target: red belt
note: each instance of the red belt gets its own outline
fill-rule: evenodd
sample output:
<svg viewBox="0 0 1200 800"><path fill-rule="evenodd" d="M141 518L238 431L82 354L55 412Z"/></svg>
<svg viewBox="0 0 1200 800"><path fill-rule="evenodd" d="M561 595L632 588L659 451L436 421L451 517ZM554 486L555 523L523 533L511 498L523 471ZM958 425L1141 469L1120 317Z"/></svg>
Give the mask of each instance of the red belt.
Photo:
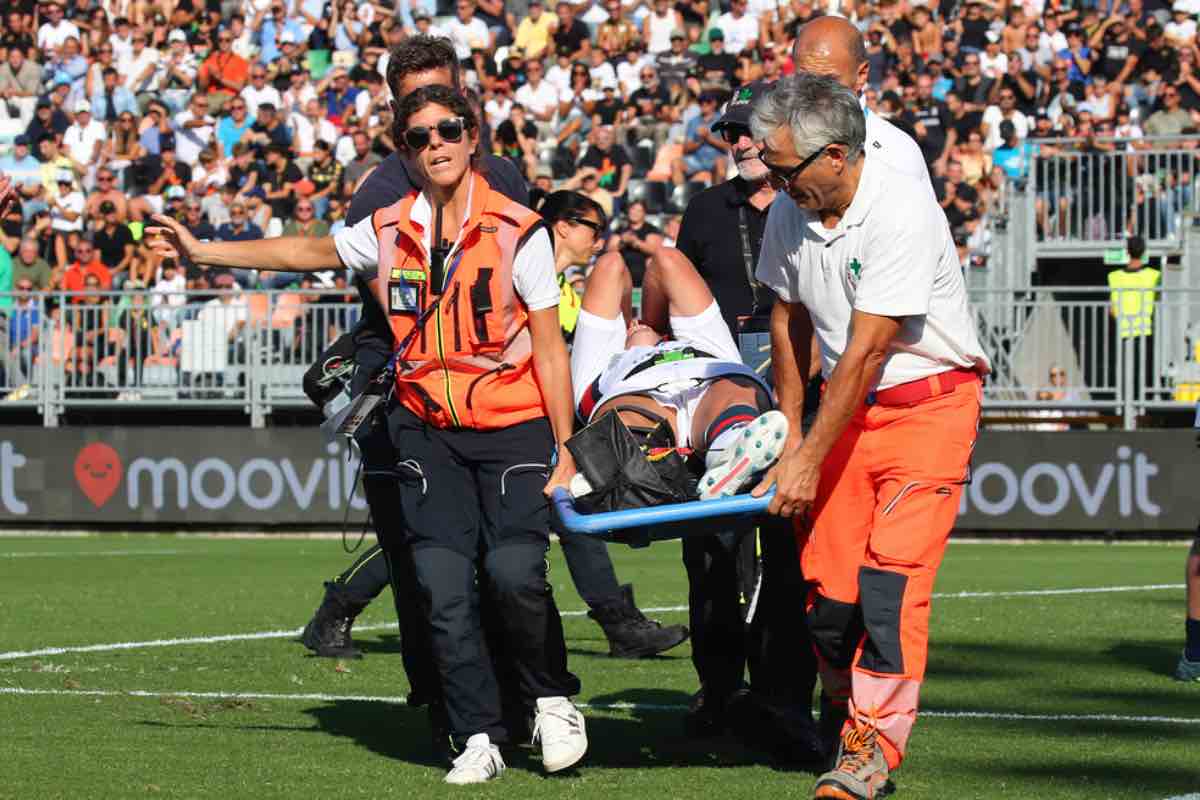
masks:
<svg viewBox="0 0 1200 800"><path fill-rule="evenodd" d="M867 405L896 406L911 405L933 397L952 392L957 386L981 379L976 369L958 368L952 370L898 385L880 391L869 393L866 401Z"/></svg>

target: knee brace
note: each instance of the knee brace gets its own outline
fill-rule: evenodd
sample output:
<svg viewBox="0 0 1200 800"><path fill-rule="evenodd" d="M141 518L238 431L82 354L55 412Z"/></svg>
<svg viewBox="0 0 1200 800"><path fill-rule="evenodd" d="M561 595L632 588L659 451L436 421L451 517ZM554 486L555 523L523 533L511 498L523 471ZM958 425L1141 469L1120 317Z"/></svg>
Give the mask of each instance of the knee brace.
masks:
<svg viewBox="0 0 1200 800"><path fill-rule="evenodd" d="M837 669L848 669L852 664L856 649L863 632L863 621L860 608L855 604L837 601L817 594L808 613L808 624L814 645L824 662Z"/></svg>
<svg viewBox="0 0 1200 800"><path fill-rule="evenodd" d="M908 577L901 574L869 567L861 567L859 573L860 600L863 620L867 635L859 665L869 671L886 674L904 674L904 665L900 627L902 605Z"/></svg>

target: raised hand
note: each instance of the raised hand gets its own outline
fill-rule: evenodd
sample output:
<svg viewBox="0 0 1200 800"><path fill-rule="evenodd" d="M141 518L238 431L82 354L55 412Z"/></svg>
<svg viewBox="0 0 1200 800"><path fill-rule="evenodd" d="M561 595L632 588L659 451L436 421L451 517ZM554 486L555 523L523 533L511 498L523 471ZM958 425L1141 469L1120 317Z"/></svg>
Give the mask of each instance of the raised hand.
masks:
<svg viewBox="0 0 1200 800"><path fill-rule="evenodd" d="M201 244L184 226L174 219L166 215L156 214L151 217L157 227L147 228L147 232L150 236L149 245L154 252L163 257L171 257L193 261L198 261L197 252Z"/></svg>

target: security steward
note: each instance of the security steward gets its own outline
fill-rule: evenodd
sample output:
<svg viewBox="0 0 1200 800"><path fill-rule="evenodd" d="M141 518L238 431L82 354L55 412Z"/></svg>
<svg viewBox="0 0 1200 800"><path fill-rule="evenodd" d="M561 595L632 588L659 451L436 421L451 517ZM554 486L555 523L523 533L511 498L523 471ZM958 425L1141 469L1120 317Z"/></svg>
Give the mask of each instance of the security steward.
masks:
<svg viewBox="0 0 1200 800"><path fill-rule="evenodd" d="M774 520L758 528L743 527L711 536L683 538L682 550L689 583L689 626L692 632L694 665L701 684L686 717L686 728L693 736L713 735L732 725L741 738L790 763L808 761L819 755L810 711L817 667L804 623L794 612L795 598L805 594L791 526ZM750 111L770 91L771 85L757 82L739 88L713 127L728 145L736 176L695 196L684 213L676 249L662 248L654 257L660 259L686 257L708 284L734 337L741 331L765 330L775 295L753 278L768 210L776 196L749 132ZM743 674L749 666L750 692L744 690Z"/></svg>
<svg viewBox="0 0 1200 800"><path fill-rule="evenodd" d="M1110 315L1115 324L1117 336L1125 357L1132 360L1134 387L1153 388L1155 379L1154 360L1154 316L1157 292L1161 283L1161 272L1145 263L1146 244L1142 236L1130 236L1126 243L1128 261L1123 267L1108 273L1107 282L1111 292ZM1116 348L1112 348L1114 363Z"/></svg>
<svg viewBox="0 0 1200 800"><path fill-rule="evenodd" d="M567 697L579 691L579 680L568 671L562 624L546 574L550 515L545 493L567 484L575 469L568 451L560 446L571 434L573 411L568 356L557 318L558 293L550 238L537 215L491 189L477 171L478 119L465 97L446 86L427 86L400 100L395 123L398 143L425 180L423 189L330 238L300 240L290 237L252 243L200 243L175 221L159 214L155 249L214 266L236 263L252 268L286 271L380 267L375 298L388 310L395 346L385 378L391 389L389 428L405 474L398 495L453 739L461 752L445 780L450 783L481 783L500 776L506 767L497 745L507 741L498 683L483 633L482 608L486 607L502 630L506 651L496 657L513 665L524 699L536 709L534 740L540 743L544 768L554 773L577 763L588 749L583 717Z"/></svg>

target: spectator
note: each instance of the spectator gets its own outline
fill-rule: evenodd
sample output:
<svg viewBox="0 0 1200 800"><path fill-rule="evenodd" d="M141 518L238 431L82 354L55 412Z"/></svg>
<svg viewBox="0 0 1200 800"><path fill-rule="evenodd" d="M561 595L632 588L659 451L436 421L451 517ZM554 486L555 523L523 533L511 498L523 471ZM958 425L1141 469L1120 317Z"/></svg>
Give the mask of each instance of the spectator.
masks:
<svg viewBox="0 0 1200 800"><path fill-rule="evenodd" d="M514 45L524 57L535 60L541 60L547 55L556 26L554 17L545 12L542 0L530 0L527 14L518 27Z"/></svg>
<svg viewBox="0 0 1200 800"><path fill-rule="evenodd" d="M576 190L598 203L604 210L607 217L611 217L613 206L613 197L609 191L599 186L599 177L595 167L586 167L580 169L563 184L563 189Z"/></svg>
<svg viewBox="0 0 1200 800"><path fill-rule="evenodd" d="M0 158L0 171L9 176L23 200L32 200L39 197L43 191L41 165L39 161L30 154L29 138L23 134L14 137L12 153Z"/></svg>
<svg viewBox="0 0 1200 800"><path fill-rule="evenodd" d="M145 285L140 281L131 281L129 287L132 293L128 297L128 305L117 313L115 326L109 329L108 337L110 347L116 360L118 386L123 387L140 387L142 383L143 369L148 358L158 355L158 333L152 312L146 305ZM141 394L135 390L126 389L116 399L121 400L141 400ZM131 366L134 374L128 374Z"/></svg>
<svg viewBox="0 0 1200 800"><path fill-rule="evenodd" d="M1184 129L1193 126L1191 114L1181 107L1179 88L1169 84L1162 92L1162 108L1151 115L1147 120L1144 126L1145 133L1149 135L1179 135Z"/></svg>
<svg viewBox="0 0 1200 800"><path fill-rule="evenodd" d="M187 296L184 292L189 288L183 272L173 258L166 258L161 262L156 279L150 290L153 317L160 324L172 328L176 327L187 301Z"/></svg>
<svg viewBox="0 0 1200 800"><path fill-rule="evenodd" d="M1033 158L1037 155L1035 146L1020 139L1012 122L1004 119L998 126L1001 143L994 151L992 155L993 163L1002 168L1007 177L1012 180L1018 180L1027 177Z"/></svg>
<svg viewBox="0 0 1200 800"><path fill-rule="evenodd" d="M75 303L85 302L83 294L88 287L106 291L112 288L112 273L100 260L93 243L85 238L79 238L74 249L75 259L63 274L61 287L64 292L77 295L70 300ZM94 286L88 283L94 280Z"/></svg>
<svg viewBox="0 0 1200 800"><path fill-rule="evenodd" d="M270 4L268 13L259 12L254 25L258 33L259 52L258 63L264 66L273 62L281 55L281 48L284 43L294 44L305 40L304 32L298 20L287 15L283 0L275 0Z"/></svg>
<svg viewBox="0 0 1200 800"><path fill-rule="evenodd" d="M700 95L701 113L687 124L683 148L684 155L672 161L672 180L677 185L682 184L687 180L698 180L716 184L724 181L725 171L725 154L728 147L721 138L711 130L711 124L717 120L718 96L712 92L706 92Z"/></svg>
<svg viewBox="0 0 1200 800"><path fill-rule="evenodd" d="M257 225L249 222L247 208L243 202L235 201L230 208L230 222L220 226L216 232L216 241L236 241L255 240L263 238L262 229Z"/></svg>
<svg viewBox="0 0 1200 800"><path fill-rule="evenodd" d="M41 289L30 278L18 275L13 284L17 296L8 312L8 326L7 345L3 367L4 373L0 381L4 387L18 387L29 383L33 365L38 353L38 345L41 326L41 314L38 301L32 296L32 291Z"/></svg>
<svg viewBox="0 0 1200 800"><path fill-rule="evenodd" d="M623 147L615 142L613 128L608 125L599 125L594 130L592 143L577 165L579 170L590 166L596 170L599 186L611 194L614 202L612 208L605 212L611 216L614 210L618 212L623 201L629 180L632 176L633 167Z"/></svg>
<svg viewBox="0 0 1200 800"><path fill-rule="evenodd" d="M51 215L51 227L56 231L62 233L74 233L83 231L86 200L84 196L75 186L73 174L70 170L59 170L56 180L56 191L48 197L47 202Z"/></svg>
<svg viewBox="0 0 1200 800"><path fill-rule="evenodd" d="M714 23L716 28L723 32L725 46L728 52L736 56L745 50L752 50L757 48L759 44L759 25L758 18L747 13L748 0L731 0L730 11L719 16Z"/></svg>
<svg viewBox="0 0 1200 800"><path fill-rule="evenodd" d="M64 18L64 3L60 0L50 0L43 4L43 11L46 21L39 28L37 34L37 46L40 51L56 51L60 50L68 38L73 38L77 41L81 39L81 34L77 26Z"/></svg>
<svg viewBox="0 0 1200 800"><path fill-rule="evenodd" d="M225 30L217 34L217 49L203 62L197 73L197 80L200 90L208 93L210 113L220 113L231 98L237 97L245 86L249 72L249 64L247 60L233 51L233 31ZM232 146L231 142L226 147L227 156ZM245 111L244 102L241 109ZM223 144L227 140L222 138Z"/></svg>
<svg viewBox="0 0 1200 800"><path fill-rule="evenodd" d="M358 131L353 134L354 158L345 167L343 175L343 192L350 192L367 172L382 161L381 157L370 148L371 141L368 135L362 131Z"/></svg>
<svg viewBox="0 0 1200 800"><path fill-rule="evenodd" d="M55 107L47 97L37 102L34 116L24 132L30 143L38 143L46 136L62 135L70 126L71 122L65 113L60 109Z"/></svg>
<svg viewBox="0 0 1200 800"><path fill-rule="evenodd" d="M9 46L5 62L0 65L0 118L17 120L23 129L33 117L37 96L41 86L41 69L37 63L26 58L24 50L19 47Z"/></svg>
<svg viewBox="0 0 1200 800"><path fill-rule="evenodd" d="M575 17L574 9L569 3L561 0L556 4L557 26L552 36L556 49L567 53L572 61L586 60L591 50L591 36L586 24Z"/></svg>
<svg viewBox="0 0 1200 800"><path fill-rule="evenodd" d="M1103 21L1091 36L1088 44L1097 51L1097 61L1095 74L1102 75L1114 84L1124 84L1133 73L1144 47L1128 27L1124 16L1114 12Z"/></svg>
<svg viewBox="0 0 1200 800"><path fill-rule="evenodd" d="M918 77L912 102L902 116L902 121L911 126L927 163L935 174L942 174L949 156L951 140L949 133L951 129L950 113L945 104L933 97L933 78L926 74Z"/></svg>
<svg viewBox="0 0 1200 800"><path fill-rule="evenodd" d="M669 92L684 86L687 78L693 71L697 64L696 56L687 49L687 34L682 28L671 32L669 49L657 56L657 66L659 77L665 87Z"/></svg>
<svg viewBox="0 0 1200 800"><path fill-rule="evenodd" d="M168 50L164 58L159 62L157 78L160 86L161 97L171 111L179 111L186 107L188 99L196 89L196 80L199 67L197 60L188 47L186 34L181 29L173 29L167 37Z"/></svg>
<svg viewBox="0 0 1200 800"><path fill-rule="evenodd" d="M159 87L159 65L162 57L158 50L148 47L148 36L141 28L135 28L131 40L132 48L129 53L118 59L117 69L124 78L124 83L140 102L144 103L156 98Z"/></svg>
<svg viewBox="0 0 1200 800"><path fill-rule="evenodd" d="M318 141L323 142L330 146L336 144L339 135L334 124L324 117L320 103L314 98L304 103L303 114L293 114L289 120L294 133L295 148L301 159L313 159Z"/></svg>
<svg viewBox="0 0 1200 800"><path fill-rule="evenodd" d="M354 110L356 98L360 90L351 85L348 73L343 69L333 69L328 76L317 85L316 90L325 107L326 116L336 125L345 125L344 117Z"/></svg>
<svg viewBox="0 0 1200 800"><path fill-rule="evenodd" d="M305 113L306 104L312 100L317 100L317 94L315 88L310 82L308 72L301 70L294 70L286 75L288 83L287 88L282 91L282 104L280 108L286 113L293 115Z"/></svg>
<svg viewBox="0 0 1200 800"><path fill-rule="evenodd" d="M523 106L514 104L510 113L497 127L495 138L499 154L504 156L513 162L527 180L536 173L538 166L537 139L537 126L527 117Z"/></svg>
<svg viewBox="0 0 1200 800"><path fill-rule="evenodd" d="M978 218L978 192L964 180L962 164L955 159L948 162L945 176L934 179L933 183L936 196L946 215L951 229L961 229Z"/></svg>
<svg viewBox="0 0 1200 800"><path fill-rule="evenodd" d="M725 35L721 27L713 27L709 33L710 52L698 57L697 62L701 72L701 78L709 85L717 85L731 89L735 84L735 72L737 68L737 59L734 54L727 50L725 46Z"/></svg>
<svg viewBox="0 0 1200 800"><path fill-rule="evenodd" d="M984 148L989 151L993 150L1001 144L1001 138L999 126L1002 121L1008 121L1013 124L1017 137L1022 140L1026 137L1031 126L1029 119L1016 108L1016 96L1012 90L1001 88L999 94L999 104L988 106L983 115L981 123L981 131L984 136Z"/></svg>
<svg viewBox="0 0 1200 800"><path fill-rule="evenodd" d="M253 117L248 115L246 102L238 96L234 96L232 100L228 101L228 115L221 118L217 127L216 135L226 157L233 156L235 144L248 142L250 131L255 121ZM214 94L209 93L210 109Z"/></svg>
<svg viewBox="0 0 1200 800"><path fill-rule="evenodd" d="M670 124L673 120L670 104L670 95L665 86L660 82L656 68L651 65L643 65L640 74L641 87L632 93L630 101L634 116L633 135L637 142L648 139L652 142L656 151L662 148L666 141Z"/></svg>
<svg viewBox="0 0 1200 800"><path fill-rule="evenodd" d="M1194 18L1192 5L1186 0L1175 0L1171 8L1172 18L1170 22L1165 25L1164 32L1167 42L1173 47L1180 48L1189 47L1195 43L1197 28L1197 24Z"/></svg>
<svg viewBox="0 0 1200 800"><path fill-rule="evenodd" d="M292 217L296 201L296 186L304 177L303 173L289 157L289 151L285 145L273 144L266 149L266 169L262 186L271 209L271 215L281 221Z"/></svg>
<svg viewBox="0 0 1200 800"><path fill-rule="evenodd" d="M160 152L158 158L146 159L146 178L149 183L146 193L130 202L130 212L135 220L141 220L153 213L164 213L164 198L169 190L177 188L185 192L185 187L191 183L192 172L189 166L178 161L173 136L165 136L160 141Z"/></svg>
<svg viewBox="0 0 1200 800"><path fill-rule="evenodd" d="M629 205L624 223L609 240L608 251L620 251L635 286L641 286L645 271L646 261L664 242L662 232L647 221L645 204L636 200Z"/></svg>
<svg viewBox="0 0 1200 800"><path fill-rule="evenodd" d="M116 207L112 202L104 201L99 206L101 223L97 227L92 237L92 242L100 260L109 271L111 276L110 285L120 289L131 264L134 254L134 241L128 227L121 221Z"/></svg>
<svg viewBox="0 0 1200 800"><path fill-rule="evenodd" d="M262 153L273 146L290 151L292 143L292 132L284 122L273 104L265 102L259 105L259 112L251 129L248 139L255 147L258 153Z"/></svg>
<svg viewBox="0 0 1200 800"><path fill-rule="evenodd" d="M248 113L252 116L257 117L260 104L265 103L270 103L277 109L284 109L284 102L281 94L275 86L267 82L267 68L263 65L257 63L251 66L249 73L249 84L244 87L240 93L242 98L246 102Z"/></svg>
<svg viewBox="0 0 1200 800"><path fill-rule="evenodd" d="M85 207L85 214L88 218L97 219L107 215L100 209L106 204L113 206L116 219L121 223L127 222L129 218L129 210L125 194L117 188L116 173L107 166L101 166L96 173L96 188L88 195Z"/></svg>
<svg viewBox="0 0 1200 800"><path fill-rule="evenodd" d="M101 72L101 79L91 95L91 104L97 119L109 123L116 121L123 115L134 116L138 109L136 98L128 88L120 83L118 70L110 65ZM110 47L107 52L112 52Z"/></svg>
<svg viewBox="0 0 1200 800"><path fill-rule="evenodd" d="M206 95L197 92L191 98L186 109L175 116L172 122L176 138L176 155L181 162L189 166L197 165L200 152L212 144L217 123L216 119L208 114L209 101Z"/></svg>
<svg viewBox="0 0 1200 800"><path fill-rule="evenodd" d="M325 220L330 201L342 185L344 168L335 160L329 143L319 139L315 145L311 162L307 174L308 179L313 185L313 192L308 197L314 205L316 215Z"/></svg>
<svg viewBox="0 0 1200 800"><path fill-rule="evenodd" d="M52 271L50 266L38 251L38 243L32 236L26 235L21 240L16 255L13 261L13 281L15 286L19 287L22 282L28 282L32 290L43 291L49 288L52 278Z"/></svg>
<svg viewBox="0 0 1200 800"><path fill-rule="evenodd" d="M984 112L991 100L992 89L995 82L981 73L981 61L978 52L964 54L962 65L962 73L955 85L954 92L962 100L964 109L969 112ZM973 3L967 8L976 8L979 4Z"/></svg>

